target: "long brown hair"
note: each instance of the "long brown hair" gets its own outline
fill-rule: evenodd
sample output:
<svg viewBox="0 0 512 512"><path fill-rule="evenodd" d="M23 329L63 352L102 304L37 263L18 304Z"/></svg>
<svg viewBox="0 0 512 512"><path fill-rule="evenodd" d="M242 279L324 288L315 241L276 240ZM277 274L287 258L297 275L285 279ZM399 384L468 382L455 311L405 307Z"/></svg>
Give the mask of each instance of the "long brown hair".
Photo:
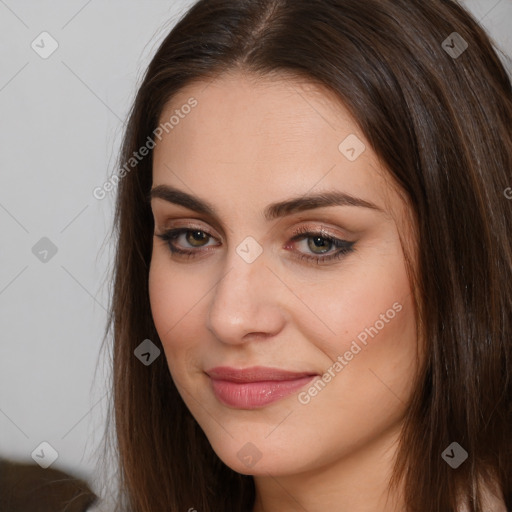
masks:
<svg viewBox="0 0 512 512"><path fill-rule="evenodd" d="M412 282L417 300L418 340L424 343L425 356L403 427L392 483L404 486L408 512L454 512L463 497L471 512L482 512L482 484L494 482L504 495L507 508L512 509L512 203L503 192L512 185L512 84L487 35L470 14L452 0L199 0L173 28L152 59L137 94L126 129L119 165L126 169L119 178L115 220L117 247L110 325L113 336L113 383L114 419L121 488L118 508L139 512L179 512L194 508L202 512L251 511L255 493L253 477L237 474L220 461L177 392L163 356L147 367L134 356L134 349L146 338L162 348L152 319L148 291L148 274L152 251L153 219L147 195L152 183L152 153L125 168L133 154L153 137L165 104L186 85L238 68L256 74L296 75L330 89L350 111L372 147L410 203L417 233L419 250ZM453 470L440 455L454 441L468 452L468 460Z"/></svg>

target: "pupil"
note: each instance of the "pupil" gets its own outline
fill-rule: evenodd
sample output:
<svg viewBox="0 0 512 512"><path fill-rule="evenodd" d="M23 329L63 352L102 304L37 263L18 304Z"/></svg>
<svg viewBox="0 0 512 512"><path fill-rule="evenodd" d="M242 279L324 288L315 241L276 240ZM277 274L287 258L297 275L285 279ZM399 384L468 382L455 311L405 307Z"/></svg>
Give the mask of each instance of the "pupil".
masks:
<svg viewBox="0 0 512 512"><path fill-rule="evenodd" d="M189 234L189 242L191 242L193 246L194 245L200 245L196 243L198 242L203 242L207 238L206 234L200 231L190 231Z"/></svg>
<svg viewBox="0 0 512 512"><path fill-rule="evenodd" d="M314 241L312 245L310 242L309 246L313 251L314 252L324 252L328 251L330 247L331 241L328 240L322 237L314 237L310 240ZM322 251L315 251L315 249L320 249L324 248L324 250Z"/></svg>

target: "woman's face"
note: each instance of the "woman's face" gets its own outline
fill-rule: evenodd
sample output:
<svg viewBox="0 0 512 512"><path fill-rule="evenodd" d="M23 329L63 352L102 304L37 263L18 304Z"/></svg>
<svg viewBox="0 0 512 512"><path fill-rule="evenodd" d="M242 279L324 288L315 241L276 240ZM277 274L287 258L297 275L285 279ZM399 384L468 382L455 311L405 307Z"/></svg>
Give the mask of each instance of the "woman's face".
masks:
<svg viewBox="0 0 512 512"><path fill-rule="evenodd" d="M174 116L154 150L152 206L156 236L171 232L167 238L154 237L149 283L152 313L173 380L183 399L221 459L238 473L284 475L373 458L380 448L390 447L396 438L417 370L417 345L413 301L398 232L411 241L409 223L396 221L407 218L408 211L354 120L328 92L292 79L256 80L240 73L223 76L210 83L195 83L177 94L161 115L162 124Z"/></svg>

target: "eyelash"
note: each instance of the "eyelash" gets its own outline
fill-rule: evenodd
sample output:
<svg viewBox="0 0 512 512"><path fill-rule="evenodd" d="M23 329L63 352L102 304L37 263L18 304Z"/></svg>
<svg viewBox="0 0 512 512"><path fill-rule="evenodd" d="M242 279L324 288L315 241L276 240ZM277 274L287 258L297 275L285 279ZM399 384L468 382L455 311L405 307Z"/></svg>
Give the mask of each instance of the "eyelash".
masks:
<svg viewBox="0 0 512 512"><path fill-rule="evenodd" d="M334 253L323 257L307 255L300 252L296 257L302 261L315 262L319 264L331 261L336 259L340 259L347 254L353 251L354 242L339 239L330 235L323 230L316 231L312 231L306 227L299 227L294 233L290 241L295 242L310 238L317 237L332 243L333 247L339 249ZM154 234L159 238L165 242L172 254L177 254L187 259L196 257L198 252L206 252L203 250L188 250L178 249L172 242L185 233L196 231L204 234L211 238L215 238L205 230L193 227L185 227L172 229L160 234Z"/></svg>

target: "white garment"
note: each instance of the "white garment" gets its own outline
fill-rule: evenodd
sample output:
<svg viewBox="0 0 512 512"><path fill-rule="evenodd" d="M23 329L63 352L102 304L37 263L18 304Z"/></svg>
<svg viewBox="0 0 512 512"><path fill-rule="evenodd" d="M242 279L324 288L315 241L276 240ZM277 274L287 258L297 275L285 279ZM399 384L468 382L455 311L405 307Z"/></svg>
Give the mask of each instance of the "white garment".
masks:
<svg viewBox="0 0 512 512"><path fill-rule="evenodd" d="M107 512L107 511L100 508L101 504L100 500L97 501L97 502L87 509L87 512Z"/></svg>

